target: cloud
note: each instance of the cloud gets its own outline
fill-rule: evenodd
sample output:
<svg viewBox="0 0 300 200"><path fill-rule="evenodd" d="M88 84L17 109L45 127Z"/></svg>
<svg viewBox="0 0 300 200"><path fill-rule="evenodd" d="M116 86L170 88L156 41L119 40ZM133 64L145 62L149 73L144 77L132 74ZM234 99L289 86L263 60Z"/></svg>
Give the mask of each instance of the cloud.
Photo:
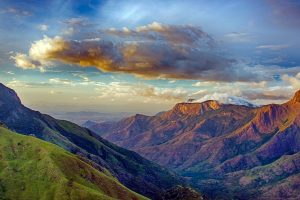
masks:
<svg viewBox="0 0 300 200"><path fill-rule="evenodd" d="M33 42L29 51L29 55L32 59L37 60L43 61L48 60L52 60L50 59L55 56L52 54L54 54L58 52L63 52L63 50L68 48L64 40L60 37L49 38L46 36L44 36L44 39Z"/></svg>
<svg viewBox="0 0 300 200"><path fill-rule="evenodd" d="M30 57L25 54L18 53L14 56L11 56L11 60L12 58L15 62L15 64L18 68L19 67L23 69L34 69L39 66L41 66L41 64L38 60L34 60Z"/></svg>
<svg viewBox="0 0 300 200"><path fill-rule="evenodd" d="M122 73L131 74L137 77L148 79L188 79L205 81L236 82L234 81L247 82L269 80L273 78L261 70L256 71L257 67L254 68L240 63L224 54L221 50L217 49L212 38L198 27L181 25L177 26L160 24L154 21L154 23L132 29L126 28L122 30L102 30L98 37L90 38L85 38L80 40L68 39L58 36L52 38L45 36L43 39L33 42L30 47L28 56L23 56L28 62L18 63L16 58L16 65L25 69L32 68L37 65L48 66L52 66L57 62L85 67L95 67L103 72ZM71 20L70 24L81 24L81 20Z"/></svg>
<svg viewBox="0 0 300 200"><path fill-rule="evenodd" d="M280 84L280 86L275 86L259 88L251 87L242 87L239 85L231 85L231 90L226 87L219 86L219 89L212 88L211 90L201 90L191 95L197 102L201 102L209 100L216 100L220 102L220 103L229 104L245 105L252 106L267 104L272 103L282 103L289 100L294 93L295 89L287 85ZM234 92L232 89L233 87L238 87ZM201 98L196 98L199 97Z"/></svg>
<svg viewBox="0 0 300 200"><path fill-rule="evenodd" d="M300 88L300 72L294 76L290 76L286 74L285 74L281 77L283 81L284 81L290 84L295 90L299 90Z"/></svg>
<svg viewBox="0 0 300 200"><path fill-rule="evenodd" d="M187 98L188 94L184 89L180 88L161 88L155 87L151 85L145 84L134 84L123 82L112 82L108 84L106 84L102 83L101 85L96 88L97 93L101 93L100 94L97 98L111 99L111 98L115 99L124 98L137 99L141 98L144 102L144 100L149 101L173 101L177 102L179 101L183 101Z"/></svg>
<svg viewBox="0 0 300 200"><path fill-rule="evenodd" d="M239 80L244 81L248 80L251 73L240 74L241 69L232 67L234 60L225 57L210 49L193 48L186 45L173 45L172 43L160 42L134 42L114 43L110 41L100 40L66 40L61 37L53 37L55 38L44 37L44 39L37 41L32 44L27 57L27 63L19 62L15 59L17 66L24 68L34 68L36 64L51 65L53 61L59 61L64 63L73 64L84 67L94 66L104 72L115 72L133 74L139 77L148 78L163 78L186 79L196 79L211 80L228 81Z"/></svg>
<svg viewBox="0 0 300 200"><path fill-rule="evenodd" d="M72 81L67 79L55 78L51 78L50 80L49 78L49 83L53 84L66 85L74 85L76 84Z"/></svg>
<svg viewBox="0 0 300 200"><path fill-rule="evenodd" d="M237 96L247 100L253 102L258 105L273 103L282 103L290 99L290 98L299 87L300 80L299 67L297 72L297 68L292 70L278 71L279 77L278 79L273 79L272 81L250 82L234 82L230 83L210 82L204 82L200 81L193 84L193 85L198 91L188 96L194 99L200 99L204 100L203 97L206 96L212 98L214 93L219 94L228 94L228 96ZM271 75L274 75L272 70L277 71L275 67L271 70ZM287 72L289 74L283 74ZM261 73L266 73L265 71Z"/></svg>
<svg viewBox="0 0 300 200"><path fill-rule="evenodd" d="M276 51L288 48L290 46L288 45L281 44L279 45L262 45L255 47L258 49L266 49Z"/></svg>
<svg viewBox="0 0 300 200"><path fill-rule="evenodd" d="M29 11L16 8L12 7L8 7L10 8L7 8L0 10L0 14L10 14L21 17L22 16L26 17L31 16L32 16L32 13Z"/></svg>
<svg viewBox="0 0 300 200"><path fill-rule="evenodd" d="M8 85L6 86L14 88L19 87L28 87L28 84L25 82L14 79L6 84Z"/></svg>
<svg viewBox="0 0 300 200"><path fill-rule="evenodd" d="M209 100L215 100L223 104L233 104L238 105L253 106L257 106L253 103L252 103L248 100L244 98L236 96L232 96L226 93L215 93L211 94L208 94L201 98L195 101L196 102L203 102Z"/></svg>
<svg viewBox="0 0 300 200"><path fill-rule="evenodd" d="M300 66L288 67L283 67L276 65L256 65L252 67L252 70L256 71L256 73L261 74L265 74L269 77L274 77L281 76L285 74L293 76L297 74L300 70ZM269 80L266 79L265 81L271 81L275 78L273 78Z"/></svg>
<svg viewBox="0 0 300 200"><path fill-rule="evenodd" d="M185 25L176 25L178 26L170 25L165 25L157 22L153 22L153 23L143 26L136 27L135 29L129 29L125 27L121 30L112 29L104 31L110 34L119 36L124 37L131 37L158 41L167 41L176 44L197 45L197 44L210 46L214 44L214 40L205 32L201 30L201 28L193 26Z"/></svg>
<svg viewBox="0 0 300 200"><path fill-rule="evenodd" d="M41 31L47 31L49 27L48 25L42 24L38 26L38 29Z"/></svg>
<svg viewBox="0 0 300 200"><path fill-rule="evenodd" d="M76 18L71 18L63 21L63 23L64 23L70 26L85 26L91 23L88 22L88 19L83 17L74 17Z"/></svg>
<svg viewBox="0 0 300 200"><path fill-rule="evenodd" d="M75 77L79 77L83 82L90 82L90 81L89 77L84 74L78 73L73 73L71 74Z"/></svg>
<svg viewBox="0 0 300 200"><path fill-rule="evenodd" d="M250 38L249 34L242 32L232 32L225 35L225 37L226 39L231 41L234 42L247 42L251 41L251 36Z"/></svg>
<svg viewBox="0 0 300 200"><path fill-rule="evenodd" d="M217 89L224 90L224 88L229 89L234 87L235 85L237 89L238 88L254 88L259 89L268 87L267 86L268 81L252 82L238 82L228 83L214 82L200 81L193 84L192 85L192 86L197 87L209 87L209 88L213 87Z"/></svg>
<svg viewBox="0 0 300 200"><path fill-rule="evenodd" d="M142 87L138 87L138 89L133 91L136 95L151 98L158 98L164 100L176 100L181 101L187 98L187 93L184 89L176 88L175 89L171 88L162 88L164 89L153 87L154 86L143 85Z"/></svg>
<svg viewBox="0 0 300 200"><path fill-rule="evenodd" d="M263 90L254 90L244 91L243 90L242 95L246 97L250 100L277 100L275 101L282 100L288 100L292 92L288 91L290 90L286 88L282 88L270 89L266 88Z"/></svg>
<svg viewBox="0 0 300 200"><path fill-rule="evenodd" d="M52 86L49 83L45 82L30 82L18 80L14 78L12 79L14 80L10 80L12 81L7 82L7 86L13 88L38 88L48 86Z"/></svg>
<svg viewBox="0 0 300 200"><path fill-rule="evenodd" d="M87 19L89 18L81 17L77 17L73 18L67 19L61 22L62 23L67 26L65 28L63 31L63 35L68 36L73 36L77 34L83 33L87 35L92 33L88 32L93 30L90 29L96 29L95 24L93 24ZM92 35L94 35L93 33Z"/></svg>

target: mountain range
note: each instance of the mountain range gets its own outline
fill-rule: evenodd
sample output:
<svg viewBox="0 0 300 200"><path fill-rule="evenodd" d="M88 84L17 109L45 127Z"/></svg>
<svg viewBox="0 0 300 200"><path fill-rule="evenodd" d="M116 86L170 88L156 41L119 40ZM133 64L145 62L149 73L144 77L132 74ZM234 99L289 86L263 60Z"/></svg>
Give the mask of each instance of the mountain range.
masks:
<svg viewBox="0 0 300 200"><path fill-rule="evenodd" d="M199 103L178 103L169 111L161 112L154 116L136 115L114 122L105 122L101 123L89 122L85 124L85 128L64 120L58 120L52 117L30 109L23 105L15 92L0 83L0 199L60 199L148 199L204 199L198 192L185 186L189 183L196 189L212 199L300 199L300 90L287 103L259 106L227 104L212 100Z"/></svg>
<svg viewBox="0 0 300 200"><path fill-rule="evenodd" d="M133 115L133 113L121 112L110 113L104 112L96 112L86 111L83 111L79 112L56 112L50 113L48 114L57 119L59 119L66 120L74 123L80 125L84 124L87 121L91 121L99 123L111 121L118 121L126 117Z"/></svg>
<svg viewBox="0 0 300 200"><path fill-rule="evenodd" d="M52 143L71 153L73 156L59 150L59 155L65 155L59 164L64 166L53 166L55 170L65 169L67 171L78 173L83 170L76 171L71 164L82 162L88 163L89 167L88 171L93 171L97 170L101 172L108 171L110 175L120 182L118 187L128 188L140 194L153 199L160 199L166 190L178 185L186 185L185 181L175 173L148 160L136 153L119 147L103 139L98 135L87 129L70 122L63 120L58 120L52 117L30 109L23 105L16 92L0 83L0 122L11 131L21 134L31 136L30 139L23 137L26 140L35 148L41 146L37 151L57 151L49 144L44 146L45 143L33 139L33 137ZM0 139L8 142L4 148L1 144L1 149L11 148L16 145L13 139L7 134L12 132L1 130ZM26 144L24 150L31 152L20 158L26 163L30 163L34 166L39 164L34 162L40 158L31 157L33 149L26 149ZM102 190L98 185L90 180L82 180L91 187L99 187L94 192L97 197L97 191ZM46 178L50 178L47 171L34 171L42 177L47 173ZM11 161L21 168L17 155L16 159ZM1 178L0 183L5 188L7 183ZM72 178L71 174L65 174L66 177ZM49 165L58 160L52 159ZM109 183L115 186L117 181ZM16 141L20 141L17 136L11 136L16 137ZM2 153L0 159L4 159ZM34 167L31 170L39 170ZM47 164L41 161L42 165ZM78 175L74 175L76 180ZM17 177L12 177L12 181ZM13 183L9 183L11 188ZM2 162L6 163L5 158ZM103 189L102 193L106 193ZM71 165L67 166L68 162ZM19 175L16 172L15 176Z"/></svg>
<svg viewBox="0 0 300 200"><path fill-rule="evenodd" d="M179 103L170 110L153 116L147 116L138 114L113 123L91 123L88 128L117 145L132 150L153 161L174 170L191 181L193 186L213 199L300 199L300 90L288 102L281 104L273 104L256 107L243 105L223 104L213 100L197 103Z"/></svg>

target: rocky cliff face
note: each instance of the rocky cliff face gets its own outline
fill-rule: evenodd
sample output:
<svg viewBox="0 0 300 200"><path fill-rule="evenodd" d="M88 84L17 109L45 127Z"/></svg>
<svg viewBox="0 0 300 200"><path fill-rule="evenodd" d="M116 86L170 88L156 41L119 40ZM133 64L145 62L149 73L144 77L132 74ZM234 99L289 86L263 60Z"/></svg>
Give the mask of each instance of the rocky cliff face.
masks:
<svg viewBox="0 0 300 200"><path fill-rule="evenodd" d="M180 103L176 104L172 110L168 112L165 113L166 117L169 116L175 115L176 116L197 116L202 114L208 111L216 110L220 108L221 106L217 101L213 101L212 100L201 103Z"/></svg>
<svg viewBox="0 0 300 200"><path fill-rule="evenodd" d="M193 181L194 185L213 197L222 196L226 192L233 195L229 197L244 198L253 195L262 197L272 194L265 190L273 185L276 189L273 198L277 198L279 193L285 190L295 191L295 188L285 184L291 180L297 182L300 177L297 166L289 173L273 175L271 179L262 182L257 179L249 181L246 175L258 169L259 177L264 177L271 169L270 167L279 163L282 168L289 166L288 159L282 159L287 155L294 155L293 159L298 159L300 148L300 90L289 101L280 105L273 104L255 108L244 106L220 104L214 101L209 101L201 103L179 103L172 110L153 116L143 116L136 118L125 119L105 129L98 128L97 132L109 140L121 146L131 149L156 162L176 170ZM242 187L237 186L238 181L242 181Z"/></svg>
<svg viewBox="0 0 300 200"><path fill-rule="evenodd" d="M300 103L300 90L298 91L297 91L291 101L291 103Z"/></svg>

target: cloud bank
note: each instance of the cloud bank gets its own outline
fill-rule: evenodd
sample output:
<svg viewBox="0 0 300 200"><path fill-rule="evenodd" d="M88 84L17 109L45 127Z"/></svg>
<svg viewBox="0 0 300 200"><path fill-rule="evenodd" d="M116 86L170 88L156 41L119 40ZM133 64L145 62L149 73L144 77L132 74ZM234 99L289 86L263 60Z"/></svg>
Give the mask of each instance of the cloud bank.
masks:
<svg viewBox="0 0 300 200"><path fill-rule="evenodd" d="M21 54L11 57L15 60L16 66L26 69L51 66L53 63L58 62L85 67L93 66L104 72L125 73L148 79L154 79L158 78L163 79L193 79L198 80L227 82L234 81L255 81L261 79L260 75L256 74L250 69L238 65L235 60L227 57L215 47L214 40L206 33L198 27L190 26L176 26L166 25L155 22L148 25L138 27L134 29L123 28L122 30L111 29L107 30L102 30L98 38L94 39L83 39L79 40L71 39L66 39L60 36L50 38L46 36L42 39L32 43L28 55Z"/></svg>
<svg viewBox="0 0 300 200"><path fill-rule="evenodd" d="M126 28L120 29L110 29L97 31L97 37L85 39L75 39L65 38L61 36L51 37L44 36L44 38L32 43L28 54L18 53L12 57L15 61L15 65L24 69L44 68L53 66L58 63L62 63L84 67L95 67L103 72L132 74L134 76L146 79L176 79L197 80L213 82L250 82L269 81L273 80L274 76L286 74L293 75L298 68L284 68L276 66L265 67L257 65L250 67L231 58L217 48L216 43L213 38L199 27L187 25L166 25L154 22L145 26L139 26L133 29ZM81 18L73 18L65 23L82 27L86 27L86 20ZM256 47L259 49L265 49L278 50L289 47L285 45L264 45Z"/></svg>
<svg viewBox="0 0 300 200"><path fill-rule="evenodd" d="M211 94L208 94L197 100L195 101L198 102L203 102L209 100L215 100L223 104L228 104L241 105L253 107L257 106L246 99L241 97L236 96L232 96L227 93L215 93Z"/></svg>
<svg viewBox="0 0 300 200"><path fill-rule="evenodd" d="M187 97L188 93L184 89L180 88L159 88L151 85L145 84L134 84L123 82L112 82L108 84L101 83L103 84L99 84L96 88L96 92L100 94L96 98L105 99L120 99L124 98L128 100L131 99L131 101L137 100L137 99L141 98L145 101L171 102L184 101Z"/></svg>

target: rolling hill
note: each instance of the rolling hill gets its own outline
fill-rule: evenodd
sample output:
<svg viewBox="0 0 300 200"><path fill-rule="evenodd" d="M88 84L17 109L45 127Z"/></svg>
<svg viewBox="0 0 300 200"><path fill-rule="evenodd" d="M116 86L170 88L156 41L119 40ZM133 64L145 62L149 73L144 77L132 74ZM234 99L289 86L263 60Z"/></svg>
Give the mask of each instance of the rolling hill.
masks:
<svg viewBox="0 0 300 200"><path fill-rule="evenodd" d="M300 199L300 168L299 164L300 140L300 91L298 91L291 100L281 105L273 104L257 107L228 104L223 104L212 100L200 103L179 103L171 110L152 116L136 115L111 124L106 123L94 124L89 128L110 141L125 148L133 150L147 158L164 166L171 168L192 181L193 185L212 198L230 199L234 198L241 199Z"/></svg>
<svg viewBox="0 0 300 200"><path fill-rule="evenodd" d="M94 168L89 164L83 161L76 156L54 145L30 136L21 135L10 131L2 126L0 126L0 199L11 199L18 200L41 199L58 200L73 199L106 200L110 199L137 200L142 200L147 198L135 193L124 186L105 169L102 172Z"/></svg>

